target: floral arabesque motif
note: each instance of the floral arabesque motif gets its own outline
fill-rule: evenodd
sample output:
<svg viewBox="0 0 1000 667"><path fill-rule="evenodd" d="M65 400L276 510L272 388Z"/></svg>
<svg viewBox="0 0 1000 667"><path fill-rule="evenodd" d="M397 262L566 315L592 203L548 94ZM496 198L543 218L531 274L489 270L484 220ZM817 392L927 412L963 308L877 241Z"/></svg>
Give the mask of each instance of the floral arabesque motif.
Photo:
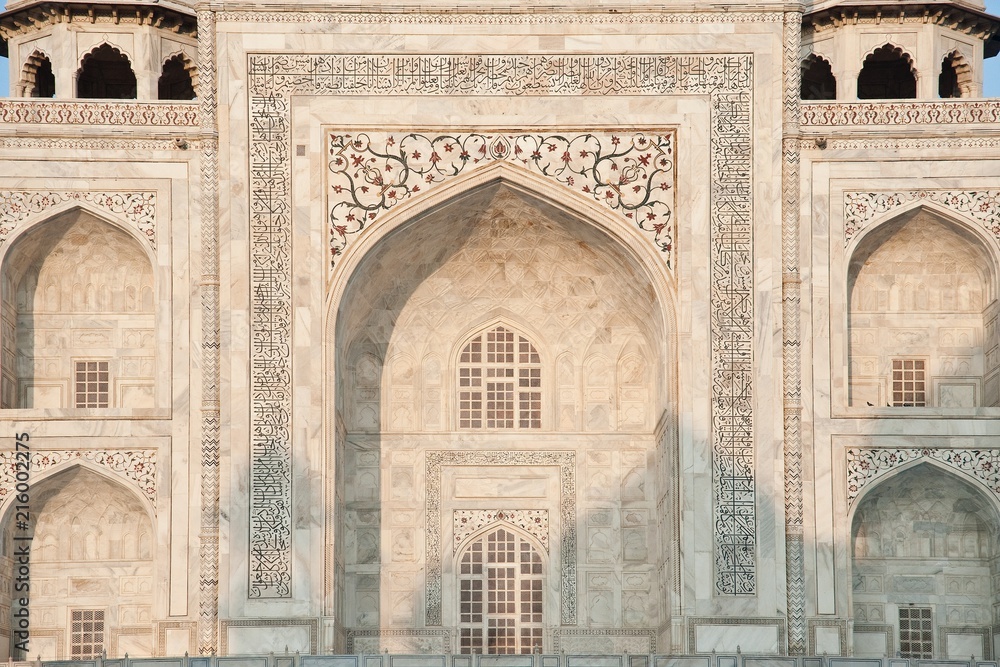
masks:
<svg viewBox="0 0 1000 667"><path fill-rule="evenodd" d="M60 204L73 201L85 202L110 213L122 216L138 230L149 243L152 249L156 249L155 217L156 207L156 196L154 192L101 192L79 191L0 191L0 245L4 244L13 230L25 220Z"/></svg>
<svg viewBox="0 0 1000 667"><path fill-rule="evenodd" d="M876 217L916 201L924 201L933 202L975 220L987 231L1000 240L1000 190L962 191L945 191L913 190L898 192L845 192L845 246Z"/></svg>
<svg viewBox="0 0 1000 667"><path fill-rule="evenodd" d="M894 448L888 449L848 448L847 453L847 504L852 505L864 488L884 476L892 470L910 462L923 458L933 459L965 475L972 477L985 485L1000 498L1000 451L988 449L981 450L938 448Z"/></svg>
<svg viewBox="0 0 1000 667"><path fill-rule="evenodd" d="M445 134L441 135L378 133L334 134L330 137L329 182L330 238L331 260L334 264L348 244L349 236L358 233L385 211L437 184L477 166L494 161L509 161L554 180L613 210L651 235L669 265L673 243L672 213L674 201L673 133L649 135L643 133L617 134L584 133L573 136L529 134Z"/></svg>
<svg viewBox="0 0 1000 667"><path fill-rule="evenodd" d="M466 538L489 525L504 522L519 528L539 540L547 553L549 549L549 519L547 510L518 510L455 510L454 515L454 545L455 552Z"/></svg>
<svg viewBox="0 0 1000 667"><path fill-rule="evenodd" d="M56 450L52 451L33 451L30 455L30 475L75 460L85 460L107 469L126 480L138 489L155 507L156 495L156 450ZM17 453L13 451L0 452L0 504L15 492L17 465Z"/></svg>

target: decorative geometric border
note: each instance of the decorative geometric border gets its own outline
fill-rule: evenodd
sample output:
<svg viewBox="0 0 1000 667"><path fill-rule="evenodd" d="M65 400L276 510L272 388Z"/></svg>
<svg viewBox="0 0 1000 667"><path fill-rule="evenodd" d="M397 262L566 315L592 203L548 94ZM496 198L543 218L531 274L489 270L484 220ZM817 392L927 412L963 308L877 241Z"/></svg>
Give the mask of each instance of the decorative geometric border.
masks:
<svg viewBox="0 0 1000 667"><path fill-rule="evenodd" d="M346 652L351 655L356 653L355 638L386 637L439 637L445 640L445 645L450 646L452 642L452 632L446 629L428 628L419 628L407 629L348 629L346 636Z"/></svg>
<svg viewBox="0 0 1000 667"><path fill-rule="evenodd" d="M428 134L413 132L366 132L350 134L335 133L329 136L328 204L331 264L343 253L350 236L359 233L393 207L467 170L495 161L507 161L554 180L619 214L626 225L634 224L647 233L671 266L675 185L674 158L675 133L649 134L638 132L608 133L591 132L573 135L549 134Z"/></svg>
<svg viewBox="0 0 1000 667"><path fill-rule="evenodd" d="M69 101L50 102L35 100L23 100L5 99L0 102L0 123L53 125L193 127L199 127L199 105L156 102L126 102L120 103Z"/></svg>
<svg viewBox="0 0 1000 667"><path fill-rule="evenodd" d="M1000 100L957 100L928 102L824 103L802 102L799 122L804 126L828 127L833 126L864 126L868 128L891 125L901 126L935 124L994 124L1000 122Z"/></svg>
<svg viewBox="0 0 1000 667"><path fill-rule="evenodd" d="M558 466L560 471L560 510L561 532L560 544L561 586L561 624L575 626L577 617L577 529L576 506L576 453L559 451L506 451L431 451L426 454L425 469L426 498L425 505L427 567L425 621L428 626L440 626L442 622L442 521L441 510L442 476L444 466L509 466L513 465L534 466Z"/></svg>
<svg viewBox="0 0 1000 667"><path fill-rule="evenodd" d="M688 630L689 654L698 655L696 651L696 631L699 626L708 625L739 626L760 626L777 627L779 654L786 644L786 619L782 617L735 618L731 617L693 617L688 619Z"/></svg>
<svg viewBox="0 0 1000 667"><path fill-rule="evenodd" d="M885 624L854 624L853 633L880 633L886 635L886 655L889 656L895 655L894 647L895 645L895 630L894 626Z"/></svg>
<svg viewBox="0 0 1000 667"><path fill-rule="evenodd" d="M711 182L710 186L713 475L716 546L716 593L723 595L751 595L756 593L756 522L753 427L753 297L752 172L753 56L749 54L552 56L542 55L288 55L252 54L248 56L250 148L250 299L251 303L250 424L250 597L289 597L291 558L291 238L290 95L328 95L589 96L689 94L710 96ZM780 23L783 14L777 13L767 20Z"/></svg>
<svg viewBox="0 0 1000 667"><path fill-rule="evenodd" d="M73 201L85 202L105 211L123 217L147 240L152 249L156 250L156 192L109 192L73 191L0 191L0 247L4 244L11 233L20 223L62 203Z"/></svg>
<svg viewBox="0 0 1000 667"><path fill-rule="evenodd" d="M310 655L316 655L318 650L319 632L319 619L271 618L273 619L226 619L220 620L220 633L219 650L222 655L228 655L228 629L232 627L278 627L303 626L309 628L310 646Z"/></svg>
<svg viewBox="0 0 1000 667"><path fill-rule="evenodd" d="M988 449L916 448L848 448L846 452L847 462L847 494L848 506L853 505L863 489L895 469L907 463L924 458L929 458L943 464L961 474L976 479L1000 498L1000 450Z"/></svg>
<svg viewBox="0 0 1000 667"><path fill-rule="evenodd" d="M547 553L549 549L549 519L547 510L454 510L454 537L453 548L456 553L461 543L471 535L488 526L495 523L505 523L518 528L539 540Z"/></svg>
<svg viewBox="0 0 1000 667"><path fill-rule="evenodd" d="M811 655L817 655L816 650L816 628L821 627L836 627L839 631L839 636L840 656L848 656L847 620L825 619L808 619L808 649Z"/></svg>
<svg viewBox="0 0 1000 667"><path fill-rule="evenodd" d="M971 634L980 635L983 641L983 660L992 660L992 632L989 627L975 626L940 626L938 633L943 643L947 642L947 635L952 634Z"/></svg>
<svg viewBox="0 0 1000 667"><path fill-rule="evenodd" d="M656 653L656 631L651 629L644 629L638 628L628 629L624 628L620 629L573 629L553 628L552 633L552 652L559 653L565 651L562 639L568 637L640 637L648 641L648 649L643 653L652 654Z"/></svg>
<svg viewBox="0 0 1000 667"><path fill-rule="evenodd" d="M140 491L151 503L155 511L156 497L156 450L70 450L32 451L30 455L30 470L32 474L63 464L77 460L84 460L105 468L126 480ZM12 451L0 452L0 504L15 492L17 464L17 453Z"/></svg>
<svg viewBox="0 0 1000 667"><path fill-rule="evenodd" d="M1000 240L1000 190L963 191L941 190L911 190L892 192L848 192L844 193L845 217L844 226L845 246L874 219L880 215L917 201L933 202L961 214L978 222L988 232Z"/></svg>
<svg viewBox="0 0 1000 667"><path fill-rule="evenodd" d="M641 7L631 6L627 12L553 12L493 13L447 9L438 14L430 11L424 13L400 12L303 12L299 11L269 12L223 11L217 14L219 21L245 23L330 23L346 25L353 24L397 24L468 25L551 25L584 24L608 25L617 24L640 24L781 23L781 13L772 12L740 11L738 6L727 12L643 11Z"/></svg>

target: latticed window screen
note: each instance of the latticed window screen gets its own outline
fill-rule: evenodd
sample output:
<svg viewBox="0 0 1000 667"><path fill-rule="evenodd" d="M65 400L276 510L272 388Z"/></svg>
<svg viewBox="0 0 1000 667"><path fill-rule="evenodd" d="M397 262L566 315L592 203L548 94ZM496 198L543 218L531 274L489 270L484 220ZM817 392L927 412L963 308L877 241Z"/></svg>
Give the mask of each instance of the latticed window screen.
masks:
<svg viewBox="0 0 1000 667"><path fill-rule="evenodd" d="M460 654L526 654L542 646L543 569L541 557L531 544L516 532L500 528L491 532L468 547L461 556L459 587L459 620Z"/></svg>
<svg viewBox="0 0 1000 667"><path fill-rule="evenodd" d="M521 335L503 326L498 326L476 336L468 342L461 352L459 370L459 428L541 429L541 374L539 355L531 342Z"/></svg>
<svg viewBox="0 0 1000 667"><path fill-rule="evenodd" d="M77 361L75 376L75 407L80 408L104 408L109 407L109 361Z"/></svg>
<svg viewBox="0 0 1000 667"><path fill-rule="evenodd" d="M925 361L921 359L894 359L892 363L893 398L892 405L896 407L922 407L926 405L925 379Z"/></svg>
<svg viewBox="0 0 1000 667"><path fill-rule="evenodd" d="M71 658L75 660L87 660L100 657L104 650L105 610L89 609L87 610L71 610L71 636L70 640Z"/></svg>
<svg viewBox="0 0 1000 667"><path fill-rule="evenodd" d="M899 607L899 635L900 657L907 658L929 659L933 657L932 630L932 610L928 607Z"/></svg>

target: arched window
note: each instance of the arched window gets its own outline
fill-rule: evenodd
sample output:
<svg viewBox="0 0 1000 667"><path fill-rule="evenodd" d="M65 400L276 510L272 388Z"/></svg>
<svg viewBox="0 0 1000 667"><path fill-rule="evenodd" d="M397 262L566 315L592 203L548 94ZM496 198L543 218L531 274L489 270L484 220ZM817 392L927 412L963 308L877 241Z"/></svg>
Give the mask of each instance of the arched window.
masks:
<svg viewBox="0 0 1000 667"><path fill-rule="evenodd" d="M529 541L514 531L498 528L469 545L462 554L459 569L459 632L460 654L527 654L542 645L543 615L543 565L541 557Z"/></svg>
<svg viewBox="0 0 1000 667"><path fill-rule="evenodd" d="M952 51L943 60L939 80L938 94L940 98L954 98L967 97L971 95L972 79L971 67L959 51Z"/></svg>
<svg viewBox="0 0 1000 667"><path fill-rule="evenodd" d="M135 99L137 92L137 82L128 57L115 48L107 44L103 44L84 57L83 63L77 74L77 97L88 99L103 98L112 99Z"/></svg>
<svg viewBox="0 0 1000 667"><path fill-rule="evenodd" d="M890 44L886 44L867 56L858 78L857 89L857 99L912 99L916 97L916 78L911 57L901 49Z"/></svg>
<svg viewBox="0 0 1000 667"><path fill-rule="evenodd" d="M501 325L478 334L465 344L460 356L459 371L459 428L541 429L541 373L539 356L533 344L522 335Z"/></svg>
<svg viewBox="0 0 1000 667"><path fill-rule="evenodd" d="M192 100L196 98L192 73L192 66L182 55L178 54L170 58L164 63L161 75L158 80L158 100Z"/></svg>
<svg viewBox="0 0 1000 667"><path fill-rule="evenodd" d="M51 63L48 57L36 50L26 61L21 73L21 88L25 97L48 98L55 97L55 80Z"/></svg>
<svg viewBox="0 0 1000 667"><path fill-rule="evenodd" d="M804 100L836 100L836 80L832 72L831 64L825 59L815 54L810 54L801 64L801 88L800 97Z"/></svg>

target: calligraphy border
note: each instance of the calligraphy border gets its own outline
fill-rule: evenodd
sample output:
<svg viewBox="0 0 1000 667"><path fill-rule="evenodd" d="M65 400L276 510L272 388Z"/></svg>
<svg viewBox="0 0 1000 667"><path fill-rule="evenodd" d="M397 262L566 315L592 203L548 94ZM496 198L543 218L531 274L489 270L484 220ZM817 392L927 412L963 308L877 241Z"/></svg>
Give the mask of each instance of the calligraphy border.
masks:
<svg viewBox="0 0 1000 667"><path fill-rule="evenodd" d="M250 190L250 451L250 541L249 595L258 599L291 597L291 231L290 95L387 95L584 96L698 94L710 95L711 189L711 265L710 324L712 344L712 427L716 594L749 595L756 594L756 522L753 427L753 287L752 178L753 58L751 54L549 56L537 55L406 55L256 54L248 54Z"/></svg>

